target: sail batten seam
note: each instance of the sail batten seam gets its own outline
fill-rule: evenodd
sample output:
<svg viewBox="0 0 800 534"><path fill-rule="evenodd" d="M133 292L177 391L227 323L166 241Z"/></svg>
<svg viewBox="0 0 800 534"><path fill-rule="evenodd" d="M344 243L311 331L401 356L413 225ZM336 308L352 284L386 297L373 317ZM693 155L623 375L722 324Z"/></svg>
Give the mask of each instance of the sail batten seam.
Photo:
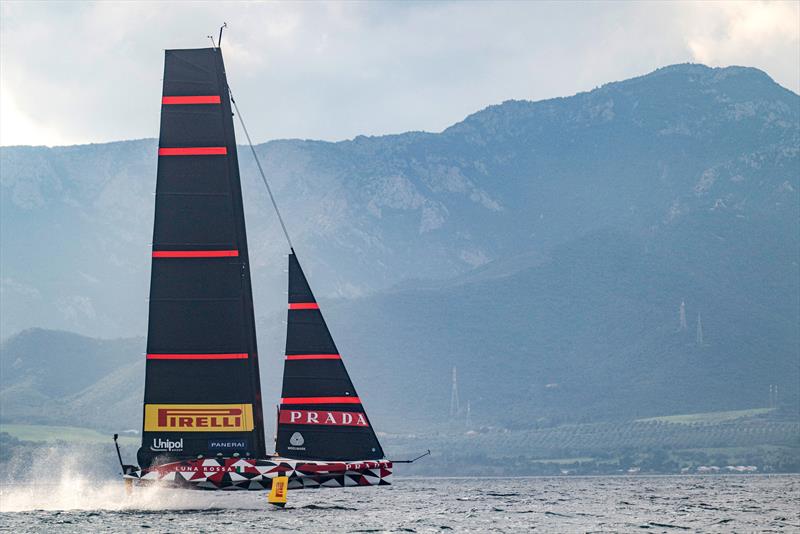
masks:
<svg viewBox="0 0 800 534"><path fill-rule="evenodd" d="M221 104L220 95L206 95L204 96L162 96L162 104L166 105L187 104Z"/></svg>
<svg viewBox="0 0 800 534"><path fill-rule="evenodd" d="M152 360L223 360L246 359L250 356L246 353L213 353L191 354L158 353L147 353L147 359Z"/></svg>
<svg viewBox="0 0 800 534"><path fill-rule="evenodd" d="M281 398L281 404L362 404L359 397L342 396L340 397L299 397Z"/></svg>
<svg viewBox="0 0 800 534"><path fill-rule="evenodd" d="M205 155L227 155L227 147L221 146L217 146L215 147L159 147L158 152L158 156L182 156Z"/></svg>
<svg viewBox="0 0 800 534"><path fill-rule="evenodd" d="M340 360L341 356L338 354L299 354L295 355L286 355L286 360Z"/></svg>
<svg viewBox="0 0 800 534"><path fill-rule="evenodd" d="M288 310L302 310L315 309L319 309L319 305L315 302L307 302L303 303L288 303Z"/></svg>
<svg viewBox="0 0 800 534"><path fill-rule="evenodd" d="M187 250L183 251L175 250L166 251L163 250L159 251L152 251L152 258L205 258L228 257L239 257L239 250Z"/></svg>

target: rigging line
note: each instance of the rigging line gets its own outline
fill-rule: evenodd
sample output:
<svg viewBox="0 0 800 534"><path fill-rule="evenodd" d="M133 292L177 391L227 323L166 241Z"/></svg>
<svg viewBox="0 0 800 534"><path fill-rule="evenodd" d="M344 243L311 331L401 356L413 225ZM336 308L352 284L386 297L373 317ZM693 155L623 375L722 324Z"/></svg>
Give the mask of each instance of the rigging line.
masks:
<svg viewBox="0 0 800 534"><path fill-rule="evenodd" d="M237 116L244 132L252 154L255 160L259 173L266 188L282 229L288 244L292 253L294 253L293 245L270 186L266 177L259 159L255 150L249 134L234 98L229 86L228 91Z"/></svg>
<svg viewBox="0 0 800 534"><path fill-rule="evenodd" d="M431 452L429 448L424 454L420 455L413 459L409 460L389 460L393 463L413 463L418 460L422 458L431 454Z"/></svg>
<svg viewBox="0 0 800 534"><path fill-rule="evenodd" d="M218 48L221 48L221 44L222 40L223 29L227 28L227 22L224 22L222 26L220 28L218 42Z"/></svg>

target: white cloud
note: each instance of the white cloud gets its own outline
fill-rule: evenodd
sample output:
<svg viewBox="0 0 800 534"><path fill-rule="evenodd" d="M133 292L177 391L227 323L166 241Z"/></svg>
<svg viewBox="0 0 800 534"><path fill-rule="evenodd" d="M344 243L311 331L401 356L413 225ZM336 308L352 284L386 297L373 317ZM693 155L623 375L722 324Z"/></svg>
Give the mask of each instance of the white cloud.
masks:
<svg viewBox="0 0 800 534"><path fill-rule="evenodd" d="M687 34L687 43L695 61L712 65L736 64L741 65L769 65L767 71L781 83L797 92L800 84L800 11L800 2L751 2L714 3L698 5L694 20L698 22Z"/></svg>
<svg viewBox="0 0 800 534"><path fill-rule="evenodd" d="M1 144L62 144L157 136L163 48L207 46L223 19L230 25L222 41L230 80L256 141L292 137L331 139L414 130L437 131L490 104L511 98L536 99L572 94L606 82L639 75L673 62L700 61L716 66L736 64L760 67L793 91L800 91L800 3L701 3L395 2L360 3L260 2L65 2L29 3L5 1L0 6Z"/></svg>
<svg viewBox="0 0 800 534"><path fill-rule="evenodd" d="M68 143L68 139L60 134L58 129L43 123L38 123L27 116L18 106L11 91L0 84L0 146L15 144L38 145L58 145Z"/></svg>
<svg viewBox="0 0 800 534"><path fill-rule="evenodd" d="M13 293L28 299L41 299L41 294L39 290L34 287L9 277L0 278L0 296L4 295L8 297Z"/></svg>

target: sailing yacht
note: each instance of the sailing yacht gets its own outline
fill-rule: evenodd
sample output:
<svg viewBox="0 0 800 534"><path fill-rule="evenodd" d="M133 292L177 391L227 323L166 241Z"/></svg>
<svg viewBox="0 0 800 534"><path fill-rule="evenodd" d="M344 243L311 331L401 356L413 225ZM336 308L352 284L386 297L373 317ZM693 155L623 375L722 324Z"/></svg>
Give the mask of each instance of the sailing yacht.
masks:
<svg viewBox="0 0 800 534"><path fill-rule="evenodd" d="M125 481L162 483L199 489L264 490L282 477L289 489L388 485L394 464L387 460L289 240L288 313L282 393L277 410L277 432L273 451L268 449L265 439L250 267L230 95L220 47L168 50L165 54L153 239L142 441L137 454L138 466L122 465Z"/></svg>

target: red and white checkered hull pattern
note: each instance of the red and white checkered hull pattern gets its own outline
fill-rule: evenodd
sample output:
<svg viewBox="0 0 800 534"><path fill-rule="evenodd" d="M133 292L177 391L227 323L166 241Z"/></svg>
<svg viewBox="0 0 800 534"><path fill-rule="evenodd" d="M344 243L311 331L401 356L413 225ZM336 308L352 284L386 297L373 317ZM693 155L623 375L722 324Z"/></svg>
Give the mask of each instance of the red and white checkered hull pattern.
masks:
<svg viewBox="0 0 800 534"><path fill-rule="evenodd" d="M137 480L141 483L155 483L178 487L215 490L264 490L270 488L274 477L281 476L289 476L289 489L389 485L392 471L392 462L387 460L354 462L301 461L279 458L263 459L224 458L220 459L200 459L166 463L126 474L124 478Z"/></svg>

